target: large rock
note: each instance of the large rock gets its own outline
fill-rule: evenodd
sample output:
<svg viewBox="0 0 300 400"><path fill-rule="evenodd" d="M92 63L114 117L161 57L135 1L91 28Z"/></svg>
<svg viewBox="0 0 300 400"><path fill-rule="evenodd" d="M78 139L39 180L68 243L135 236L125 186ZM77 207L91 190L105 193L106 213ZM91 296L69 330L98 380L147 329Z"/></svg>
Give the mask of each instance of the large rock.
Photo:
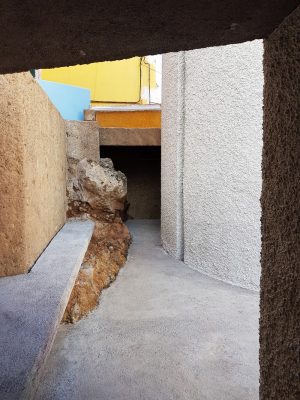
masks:
<svg viewBox="0 0 300 400"><path fill-rule="evenodd" d="M85 158L78 163L72 170L71 174L69 170L68 186L68 193L69 203L68 216L71 217L84 213L88 214L97 220L112 221L123 212L127 194L127 183L126 176L121 172L114 169L112 161L108 159L102 159L99 163Z"/></svg>

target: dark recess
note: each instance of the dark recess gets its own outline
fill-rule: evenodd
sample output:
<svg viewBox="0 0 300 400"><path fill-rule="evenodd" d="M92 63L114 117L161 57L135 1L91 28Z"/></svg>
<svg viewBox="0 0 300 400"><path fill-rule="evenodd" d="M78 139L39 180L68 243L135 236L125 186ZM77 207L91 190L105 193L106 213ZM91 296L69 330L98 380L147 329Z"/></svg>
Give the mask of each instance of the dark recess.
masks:
<svg viewBox="0 0 300 400"><path fill-rule="evenodd" d="M127 218L142 219L160 219L160 207L161 181L160 177L161 163L161 150L160 146L101 146L100 153L102 158L111 158L114 164L115 169L122 171L127 176L128 194L128 201Z"/></svg>

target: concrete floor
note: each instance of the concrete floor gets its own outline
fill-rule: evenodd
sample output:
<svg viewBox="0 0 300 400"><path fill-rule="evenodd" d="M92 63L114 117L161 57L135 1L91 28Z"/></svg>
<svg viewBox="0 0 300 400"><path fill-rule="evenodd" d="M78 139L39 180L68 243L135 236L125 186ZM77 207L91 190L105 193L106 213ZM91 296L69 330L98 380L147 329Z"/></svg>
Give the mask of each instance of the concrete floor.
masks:
<svg viewBox="0 0 300 400"><path fill-rule="evenodd" d="M100 306L86 318L73 326L62 325L49 358L43 380L39 387L36 399L91 400L175 400L258 400L258 294L211 279L173 260L160 248L159 225L158 221L133 221L128 224L134 236L127 263L114 283L101 296Z"/></svg>

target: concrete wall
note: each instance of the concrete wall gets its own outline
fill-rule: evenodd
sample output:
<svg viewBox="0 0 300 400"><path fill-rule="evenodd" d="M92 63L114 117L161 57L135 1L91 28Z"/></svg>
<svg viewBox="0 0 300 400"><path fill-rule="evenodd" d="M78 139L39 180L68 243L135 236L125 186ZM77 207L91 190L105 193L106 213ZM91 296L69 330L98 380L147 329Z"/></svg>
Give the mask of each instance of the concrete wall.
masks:
<svg viewBox="0 0 300 400"><path fill-rule="evenodd" d="M99 128L100 145L111 146L161 146L161 129L157 128Z"/></svg>
<svg viewBox="0 0 300 400"><path fill-rule="evenodd" d="M79 161L85 158L98 162L100 161L100 152L99 133L99 129L98 124L94 121L79 121L69 120L64 122L66 126L67 144L67 157L75 160Z"/></svg>
<svg viewBox="0 0 300 400"><path fill-rule="evenodd" d="M260 213L262 125L262 104L263 76L262 61L263 49L262 40L247 43L185 52L183 56L177 55L168 55L164 56L163 78L167 81L163 87L162 160L162 239L165 249L175 255L181 255L185 263L206 274L222 280L248 288L258 289L260 276ZM175 210L182 207L182 218L177 216ZM183 96L184 100L182 105L177 96ZM181 94L177 95L179 86ZM181 67L181 72L175 72Z"/></svg>
<svg viewBox="0 0 300 400"><path fill-rule="evenodd" d="M163 246L170 254L178 259L183 259L183 190L182 183L184 144L184 98L185 80L184 76L185 68L185 59L184 52L172 53L163 56L162 101L161 154L161 231Z"/></svg>
<svg viewBox="0 0 300 400"><path fill-rule="evenodd" d="M262 207L262 258L260 341L260 399L299 399L299 376L300 367L299 350L300 324L300 156L300 45L299 37L300 27L300 5L265 42L264 65L265 82L264 93L264 133Z"/></svg>
<svg viewBox="0 0 300 400"><path fill-rule="evenodd" d="M17 274L26 272L41 253L51 239L65 222L66 178L66 158L64 121L43 91L29 73L0 75L0 180L1 184L0 201L0 276Z"/></svg>

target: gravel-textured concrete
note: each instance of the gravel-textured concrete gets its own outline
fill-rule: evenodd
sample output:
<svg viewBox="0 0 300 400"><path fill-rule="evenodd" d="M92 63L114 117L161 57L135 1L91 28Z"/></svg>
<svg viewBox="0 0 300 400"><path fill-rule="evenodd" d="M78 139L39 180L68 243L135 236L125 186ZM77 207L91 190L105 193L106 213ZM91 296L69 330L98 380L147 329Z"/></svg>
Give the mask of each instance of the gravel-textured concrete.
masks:
<svg viewBox="0 0 300 400"><path fill-rule="evenodd" d="M93 231L94 223L90 221L68 222L54 238L37 261L31 272L25 275L0 278L0 400L9 400L32 399L35 385L38 380L40 371L50 350L56 333L63 314Z"/></svg>
<svg viewBox="0 0 300 400"><path fill-rule="evenodd" d="M129 226L134 236L127 263L114 284L102 294L99 308L85 319L73 326L61 326L49 358L45 374L38 391L37 399L53 399L134 400L138 399L181 400L254 400L258 398L258 295L254 292L239 288L208 278L166 255L160 246L159 223L155 221L132 221Z"/></svg>

